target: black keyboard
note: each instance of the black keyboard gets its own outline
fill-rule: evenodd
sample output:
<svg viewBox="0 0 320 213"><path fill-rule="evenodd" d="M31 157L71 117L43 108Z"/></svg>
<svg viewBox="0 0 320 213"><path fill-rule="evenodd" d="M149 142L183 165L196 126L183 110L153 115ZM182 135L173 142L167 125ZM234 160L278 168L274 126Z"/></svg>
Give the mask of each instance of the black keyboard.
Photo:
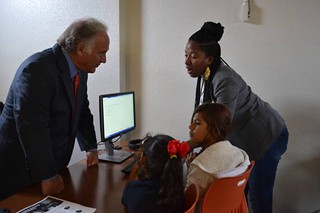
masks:
<svg viewBox="0 0 320 213"><path fill-rule="evenodd" d="M128 174L130 174L131 170L135 165L136 164L137 164L140 159L139 157L135 157L133 161L131 161L128 165L124 167L121 171L122 172L127 175Z"/></svg>

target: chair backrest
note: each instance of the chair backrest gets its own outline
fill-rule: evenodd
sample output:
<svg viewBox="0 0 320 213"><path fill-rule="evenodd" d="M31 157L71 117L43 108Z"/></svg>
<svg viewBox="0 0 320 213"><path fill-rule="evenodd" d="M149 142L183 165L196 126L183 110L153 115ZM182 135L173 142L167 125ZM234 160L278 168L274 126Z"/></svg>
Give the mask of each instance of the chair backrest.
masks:
<svg viewBox="0 0 320 213"><path fill-rule="evenodd" d="M219 179L213 182L208 189L203 199L201 207L201 212L204 213L213 213L211 212L218 213L226 212L239 213L248 213L248 208L244 191L249 177L252 169L256 161L251 161L251 163L247 170L243 173L237 176L233 177L227 177Z"/></svg>
<svg viewBox="0 0 320 213"><path fill-rule="evenodd" d="M197 184L196 183L192 183L187 189L184 194L185 200L185 204L184 209L185 209L184 213L194 213L195 211L196 205L198 201L199 197L199 189Z"/></svg>

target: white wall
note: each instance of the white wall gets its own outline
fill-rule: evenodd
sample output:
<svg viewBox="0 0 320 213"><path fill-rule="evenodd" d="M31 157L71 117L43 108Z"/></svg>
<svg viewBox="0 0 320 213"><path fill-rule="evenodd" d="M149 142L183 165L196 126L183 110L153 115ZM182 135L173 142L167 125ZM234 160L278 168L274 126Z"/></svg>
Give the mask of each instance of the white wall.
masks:
<svg viewBox="0 0 320 213"><path fill-rule="evenodd" d="M105 93L109 93L119 91L120 87L119 30L119 4L117 0L93 0L89 1L85 0L48 0L44 1L40 0L12 0L10 1L0 1L0 27L1 31L0 36L0 100L4 101L7 95L8 90L16 70L20 64L25 58L34 53L53 46L56 40L69 25L75 19L86 17L93 17L103 21L109 27L110 45L110 49L107 55L107 63L100 65L95 74L89 75L88 86L89 90L88 93L91 109L95 119L97 139L100 140L99 120L98 111L98 96ZM74 153L70 163L74 163L85 157L84 152L80 153L79 146L76 144Z"/></svg>
<svg viewBox="0 0 320 213"><path fill-rule="evenodd" d="M225 33L220 43L222 48L222 56L247 82L257 94L276 108L282 115L286 121L290 132L290 138L288 150L281 161L279 166L274 193L274 212L306 213L320 209L320 104L320 86L318 82L320 78L320 24L320 1L316 0L251 0L252 5L252 16L251 23L244 23L239 21L238 14L242 0L233 1L217 0L160 0L123 0L120 10L124 16L120 23L126 27L126 39L121 40L125 58L121 58L126 68L128 89L136 90L138 101L138 128L131 137L140 137L148 132L157 133L166 133L180 139L188 139L188 125L193 108L195 88L195 79L189 78L184 65L184 53L185 45L189 36L201 27L204 22L210 20L222 23L225 27Z"/></svg>

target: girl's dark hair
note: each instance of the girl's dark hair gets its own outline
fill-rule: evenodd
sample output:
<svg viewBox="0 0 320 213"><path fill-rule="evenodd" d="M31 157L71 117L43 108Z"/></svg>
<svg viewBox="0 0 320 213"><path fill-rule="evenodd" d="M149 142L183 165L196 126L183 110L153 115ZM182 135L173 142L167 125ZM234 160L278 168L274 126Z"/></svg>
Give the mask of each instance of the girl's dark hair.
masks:
<svg viewBox="0 0 320 213"><path fill-rule="evenodd" d="M219 103L206 103L197 107L194 112L192 118L193 118L196 113L201 113L202 116L208 127L208 130L215 138L218 141L226 140L227 135L228 135L231 130L231 115L229 109L226 105Z"/></svg>
<svg viewBox="0 0 320 213"><path fill-rule="evenodd" d="M211 73L208 79L205 83L204 102L211 102L213 101L211 95L210 97L211 84L214 74L220 65L221 63L221 49L219 43L218 43L222 37L222 36L224 32L224 27L219 23L209 22L205 22L201 29L194 33L189 39L189 41L193 41L196 42L199 46L200 50L204 52L207 58L208 57L212 57L214 58L213 62L210 66ZM197 90L197 91L200 90L201 75L198 77ZM195 106L199 106L199 97L196 97L196 102Z"/></svg>
<svg viewBox="0 0 320 213"><path fill-rule="evenodd" d="M177 212L181 205L181 201L183 201L184 192L183 181L183 165L182 160L179 156L176 158L171 158L167 150L167 146L170 140L174 140L175 139L167 135L160 134L153 136L147 136L142 145L143 152L147 159L147 161L144 169L147 177L154 178L160 178L160 182L161 184L159 194L159 198L158 205L165 206L168 212Z"/></svg>

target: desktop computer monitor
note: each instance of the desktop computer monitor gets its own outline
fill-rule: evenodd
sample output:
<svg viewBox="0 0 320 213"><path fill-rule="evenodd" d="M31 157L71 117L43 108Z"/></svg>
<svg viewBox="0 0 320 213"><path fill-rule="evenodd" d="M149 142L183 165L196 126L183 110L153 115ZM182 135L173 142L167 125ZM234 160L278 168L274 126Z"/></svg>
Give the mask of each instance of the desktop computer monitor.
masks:
<svg viewBox="0 0 320 213"><path fill-rule="evenodd" d="M106 151L103 155L99 155L99 159L111 162L120 163L126 159L133 155L133 153L127 151L114 149L113 143L113 139L117 137L121 137L122 135L131 131L135 129L136 125L135 112L135 93L132 91L128 92L123 92L101 95L99 97L99 109L100 121L101 141L105 143L105 147Z"/></svg>

